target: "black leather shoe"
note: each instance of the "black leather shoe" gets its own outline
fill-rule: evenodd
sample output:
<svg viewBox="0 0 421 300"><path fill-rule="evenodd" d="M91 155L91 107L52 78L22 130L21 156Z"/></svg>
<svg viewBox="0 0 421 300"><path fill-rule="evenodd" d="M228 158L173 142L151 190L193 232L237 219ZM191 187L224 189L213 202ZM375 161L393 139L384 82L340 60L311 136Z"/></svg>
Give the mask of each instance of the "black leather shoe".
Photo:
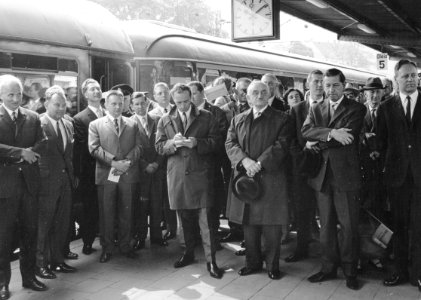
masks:
<svg viewBox="0 0 421 300"><path fill-rule="evenodd" d="M41 278L46 279L54 279L58 277L49 269L45 267L40 267L35 269L35 275Z"/></svg>
<svg viewBox="0 0 421 300"><path fill-rule="evenodd" d="M150 243L153 244L165 247L166 246L168 246L168 242L166 240L162 239L152 239L151 238Z"/></svg>
<svg viewBox="0 0 421 300"><path fill-rule="evenodd" d="M239 249L241 250L237 250L235 253L236 256L245 256L246 252L246 249Z"/></svg>
<svg viewBox="0 0 421 300"><path fill-rule="evenodd" d="M395 286L408 282L408 276L406 275L400 275L395 273L393 274L392 274L383 281L383 284L386 286Z"/></svg>
<svg viewBox="0 0 421 300"><path fill-rule="evenodd" d="M0 288L0 300L6 300L10 298L10 293L8 287L9 286L4 286Z"/></svg>
<svg viewBox="0 0 421 300"><path fill-rule="evenodd" d="M228 242L239 241L243 239L237 235L230 232L231 233L229 233L225 236L220 239L221 244L222 243L226 243Z"/></svg>
<svg viewBox="0 0 421 300"><path fill-rule="evenodd" d="M350 289L354 290L358 290L359 288L359 284L357 278L353 276L347 276L346 279L346 286Z"/></svg>
<svg viewBox="0 0 421 300"><path fill-rule="evenodd" d="M73 273L77 271L77 269L71 266L70 266L63 262L64 263L57 264L52 266L52 269L57 272L66 273Z"/></svg>
<svg viewBox="0 0 421 300"><path fill-rule="evenodd" d="M145 248L145 241L141 239L137 239L134 244L133 246L133 250L137 251L138 250Z"/></svg>
<svg viewBox="0 0 421 300"><path fill-rule="evenodd" d="M188 265L193 263L194 261L194 256L190 255L188 255L184 254L179 260L174 263L174 268L179 268L184 267Z"/></svg>
<svg viewBox="0 0 421 300"><path fill-rule="evenodd" d="M112 255L112 253L104 252L102 252L100 258L100 263L104 263L109 261L111 259Z"/></svg>
<svg viewBox="0 0 421 300"><path fill-rule="evenodd" d="M298 252L294 252L294 253L285 258L284 261L288 263L295 262L299 261L303 259L308 258L308 256L307 254Z"/></svg>
<svg viewBox="0 0 421 300"><path fill-rule="evenodd" d="M86 255L90 255L91 254L95 251L97 250L93 248L92 249L92 245L86 245L86 243L83 247L82 252L83 253Z"/></svg>
<svg viewBox="0 0 421 300"><path fill-rule="evenodd" d="M282 276L282 272L281 274L280 270L275 270L271 271L268 271L268 277L273 280L277 280L281 278Z"/></svg>
<svg viewBox="0 0 421 300"><path fill-rule="evenodd" d="M211 262L213 263L207 263L207 270L208 270L211 277L219 279L222 278L224 271L217 266L215 262Z"/></svg>
<svg viewBox="0 0 421 300"><path fill-rule="evenodd" d="M39 281L34 277L30 279L25 279L22 281L22 285L23 287L31 289L35 291L45 291L48 289L46 285Z"/></svg>
<svg viewBox="0 0 421 300"><path fill-rule="evenodd" d="M127 258L133 259L136 259L138 256L138 254L133 251L131 251L124 254Z"/></svg>
<svg viewBox="0 0 421 300"><path fill-rule="evenodd" d="M167 241L167 240L174 239L176 237L176 233L171 231L168 231L164 234L163 239Z"/></svg>
<svg viewBox="0 0 421 300"><path fill-rule="evenodd" d="M325 273L321 271L319 272L314 274L308 278L308 281L314 283L320 282L328 280L335 279L337 276L336 270L329 273Z"/></svg>
<svg viewBox="0 0 421 300"><path fill-rule="evenodd" d="M74 260L78 259L78 254L74 253L70 251L65 255L66 260L67 259Z"/></svg>
<svg viewBox="0 0 421 300"><path fill-rule="evenodd" d="M260 268L255 269L247 267L244 267L242 268L238 271L238 274L241 276L246 276L252 274L258 273L261 272L262 269Z"/></svg>

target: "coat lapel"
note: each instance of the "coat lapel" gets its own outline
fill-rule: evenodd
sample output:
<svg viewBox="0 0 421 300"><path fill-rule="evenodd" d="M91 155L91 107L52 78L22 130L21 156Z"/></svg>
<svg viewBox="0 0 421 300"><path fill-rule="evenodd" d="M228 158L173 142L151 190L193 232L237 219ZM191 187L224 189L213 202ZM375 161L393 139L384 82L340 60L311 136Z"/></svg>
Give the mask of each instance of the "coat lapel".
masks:
<svg viewBox="0 0 421 300"><path fill-rule="evenodd" d="M405 114L399 95L397 95L392 99L393 103L394 111L396 114L397 119L402 123L405 128L408 128L408 125L406 121Z"/></svg>
<svg viewBox="0 0 421 300"><path fill-rule="evenodd" d="M185 129L185 134L186 134L191 125L200 113L198 109L192 104L191 103L191 108L190 117L189 117L187 125Z"/></svg>
<svg viewBox="0 0 421 300"><path fill-rule="evenodd" d="M155 130L154 125L155 127L155 123L153 119L147 114L146 117L147 115L148 132L149 130L148 135L149 139L150 137Z"/></svg>
<svg viewBox="0 0 421 300"><path fill-rule="evenodd" d="M411 124L413 128L420 120L421 118L421 94L419 91L418 95L414 110L412 118L412 121Z"/></svg>
<svg viewBox="0 0 421 300"><path fill-rule="evenodd" d="M113 123L108 116L106 119L106 126L108 126L110 130L111 130L118 136L120 135L117 132Z"/></svg>
<svg viewBox="0 0 421 300"><path fill-rule="evenodd" d="M340 104L339 104L334 112L330 112L333 113L333 116L332 116L328 125L330 127L333 122L338 118L345 112L348 105L348 101L352 101L350 100L349 100L345 97L344 97ZM330 105L327 105L330 110Z"/></svg>
<svg viewBox="0 0 421 300"><path fill-rule="evenodd" d="M124 131L127 125L127 123L124 117L122 116L120 116L120 122L119 127L120 125L119 135L121 135Z"/></svg>
<svg viewBox="0 0 421 300"><path fill-rule="evenodd" d="M328 127L329 121L329 102L328 100L324 100L320 105L321 108L322 122L323 127Z"/></svg>

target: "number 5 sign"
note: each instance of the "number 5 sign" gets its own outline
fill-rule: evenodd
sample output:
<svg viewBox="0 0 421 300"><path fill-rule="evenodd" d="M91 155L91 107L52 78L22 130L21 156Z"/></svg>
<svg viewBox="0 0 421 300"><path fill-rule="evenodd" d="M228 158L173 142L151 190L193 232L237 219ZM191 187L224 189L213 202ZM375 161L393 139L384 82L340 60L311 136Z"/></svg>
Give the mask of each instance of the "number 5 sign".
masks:
<svg viewBox="0 0 421 300"><path fill-rule="evenodd" d="M388 70L388 54L384 53L380 53L378 54L377 55L377 69L380 70Z"/></svg>

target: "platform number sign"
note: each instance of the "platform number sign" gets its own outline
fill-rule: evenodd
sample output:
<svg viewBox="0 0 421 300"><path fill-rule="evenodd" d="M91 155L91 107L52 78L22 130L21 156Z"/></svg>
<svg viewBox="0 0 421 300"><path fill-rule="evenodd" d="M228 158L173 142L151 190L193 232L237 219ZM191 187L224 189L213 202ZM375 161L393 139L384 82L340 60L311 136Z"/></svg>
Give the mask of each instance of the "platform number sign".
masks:
<svg viewBox="0 0 421 300"><path fill-rule="evenodd" d="M377 56L377 69L380 70L388 70L388 54L384 53L378 53Z"/></svg>

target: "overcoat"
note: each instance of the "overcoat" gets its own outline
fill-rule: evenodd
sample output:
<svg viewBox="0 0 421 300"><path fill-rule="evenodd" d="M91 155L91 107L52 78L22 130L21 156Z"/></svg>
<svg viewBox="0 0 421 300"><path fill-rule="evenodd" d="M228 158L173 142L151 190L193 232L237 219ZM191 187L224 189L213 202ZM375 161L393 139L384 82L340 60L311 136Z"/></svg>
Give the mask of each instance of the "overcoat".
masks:
<svg viewBox="0 0 421 300"><path fill-rule="evenodd" d="M245 203L234 196L232 192L228 194L227 215L230 221L241 224L244 221L251 225L279 225L288 223L288 203L286 173L286 158L288 154L290 141L293 129L289 116L268 106L259 118L253 120L253 111L250 109L234 117L229 128L227 138L225 145L228 156L232 164L233 172L232 179L237 175L243 159L247 157L260 162L263 170L261 173L261 180L263 188L263 195L257 200L249 205L249 220L244 220Z"/></svg>
<svg viewBox="0 0 421 300"><path fill-rule="evenodd" d="M168 156L167 167L167 177L169 196L170 208L174 210L185 209L194 209L211 207L213 205L212 162L212 155L220 148L221 139L215 119L209 111L198 109L192 104L190 116L185 131L183 129L181 118L176 107L173 107L169 113L165 115L159 120L156 137L156 148L159 154ZM191 149L186 147L175 148L173 137L179 132L183 134L186 138L193 137L197 139L197 146Z"/></svg>

